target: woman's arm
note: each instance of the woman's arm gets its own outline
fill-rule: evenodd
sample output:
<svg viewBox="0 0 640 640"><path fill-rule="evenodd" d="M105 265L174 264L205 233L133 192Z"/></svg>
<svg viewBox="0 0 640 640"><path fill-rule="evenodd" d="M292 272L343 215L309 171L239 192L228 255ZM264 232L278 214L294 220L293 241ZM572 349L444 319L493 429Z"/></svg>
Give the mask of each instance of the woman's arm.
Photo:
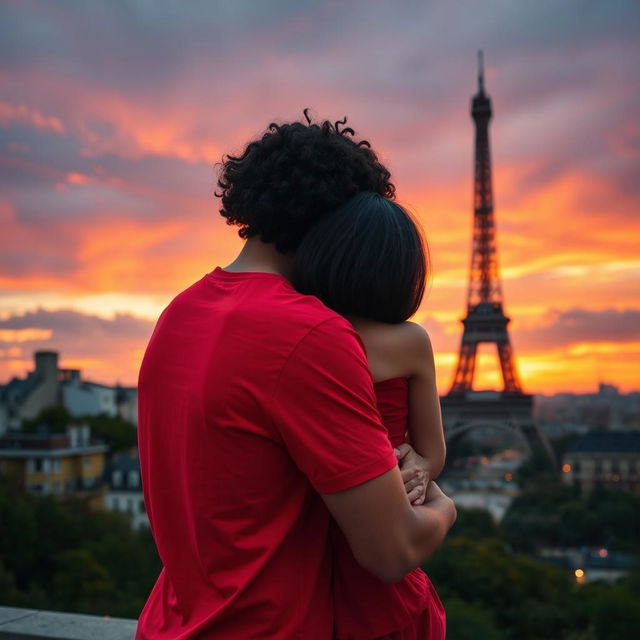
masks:
<svg viewBox="0 0 640 640"><path fill-rule="evenodd" d="M409 366L412 373L409 377L409 406L408 441L415 450L424 460L422 466L427 476L427 482L440 474L445 463L446 449L439 398L437 389L433 349L427 332L419 325L412 323L406 323L405 336L407 347L407 356L410 360Z"/></svg>

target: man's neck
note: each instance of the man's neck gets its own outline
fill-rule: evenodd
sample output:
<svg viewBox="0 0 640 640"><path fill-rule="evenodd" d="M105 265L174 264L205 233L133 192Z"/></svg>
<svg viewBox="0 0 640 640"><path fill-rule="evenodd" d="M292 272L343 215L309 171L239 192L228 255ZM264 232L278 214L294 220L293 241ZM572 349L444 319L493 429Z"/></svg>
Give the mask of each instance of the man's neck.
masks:
<svg viewBox="0 0 640 640"><path fill-rule="evenodd" d="M259 272L276 273L281 275L290 280L292 275L293 267L293 254L283 254L277 251L274 244L262 242L259 238L254 237L248 239L240 252L234 261L223 269L232 272Z"/></svg>

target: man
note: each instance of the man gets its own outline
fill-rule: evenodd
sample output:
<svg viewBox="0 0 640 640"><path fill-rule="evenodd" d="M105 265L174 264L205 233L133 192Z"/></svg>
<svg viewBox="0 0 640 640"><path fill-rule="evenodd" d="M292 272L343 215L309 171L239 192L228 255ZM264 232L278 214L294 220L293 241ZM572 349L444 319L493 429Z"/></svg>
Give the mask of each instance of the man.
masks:
<svg viewBox="0 0 640 640"><path fill-rule="evenodd" d="M345 319L323 306L316 297L300 295L289 283L296 246L314 221L363 190L394 196L389 174L365 141L354 142L352 129L339 129L345 122L314 124L307 118L307 123L272 124L262 138L249 144L241 155L226 157L219 180L222 214L247 241L238 257L228 267L214 269L177 296L161 314L147 348L139 374L139 450L145 501L154 538L164 567L141 614L136 635L137 640L284 638L328 640L333 634L328 527L331 514L345 534L359 563L384 581L396 581L424 561L441 542L455 518L453 503L433 484L424 506L412 507L394 454L376 408L371 376L359 336Z"/></svg>

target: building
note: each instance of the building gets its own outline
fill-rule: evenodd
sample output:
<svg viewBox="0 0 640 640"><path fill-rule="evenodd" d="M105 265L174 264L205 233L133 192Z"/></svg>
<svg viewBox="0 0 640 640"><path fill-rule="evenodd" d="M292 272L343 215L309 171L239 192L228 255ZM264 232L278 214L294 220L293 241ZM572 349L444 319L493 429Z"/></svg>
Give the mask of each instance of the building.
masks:
<svg viewBox="0 0 640 640"><path fill-rule="evenodd" d="M137 529L150 526L144 503L140 473L139 459L136 453L127 452L113 455L105 470L105 483L108 489L104 497L104 507L110 510L125 513L130 517L132 528Z"/></svg>
<svg viewBox="0 0 640 640"><path fill-rule="evenodd" d="M552 438L574 433L583 433L593 430L629 431L640 430L640 392L623 394L613 385L601 383L596 393L584 394L563 393L550 396L536 395L534 407L534 418Z"/></svg>
<svg viewBox="0 0 640 640"><path fill-rule="evenodd" d="M61 498L86 498L92 506L98 507L102 505L104 486L103 478L105 465L105 456L109 446L92 438L88 425L70 425L65 433L9 433L0 439L0 472L4 475L15 490L38 496L51 495Z"/></svg>
<svg viewBox="0 0 640 640"><path fill-rule="evenodd" d="M18 429L23 419L31 419L35 417L45 408L60 405L62 400L61 387L58 375L58 353L51 351L39 351L34 354L35 370L28 373L25 379L14 377L6 385L0 386L0 404L3 408L0 412L0 435L11 429Z"/></svg>
<svg viewBox="0 0 640 640"><path fill-rule="evenodd" d="M109 416L119 416L137 426L137 387L112 386L83 380L79 369L62 369L58 367L58 351L37 351L34 356L35 362L35 370L28 373L25 379L14 377L5 385L0 385L0 436L10 430L19 429L23 420L35 418L45 407L64 406L73 417L105 414Z"/></svg>
<svg viewBox="0 0 640 640"><path fill-rule="evenodd" d="M579 438L564 455L562 467L564 482L580 488L583 493L589 492L598 486L640 493L640 431L593 431Z"/></svg>

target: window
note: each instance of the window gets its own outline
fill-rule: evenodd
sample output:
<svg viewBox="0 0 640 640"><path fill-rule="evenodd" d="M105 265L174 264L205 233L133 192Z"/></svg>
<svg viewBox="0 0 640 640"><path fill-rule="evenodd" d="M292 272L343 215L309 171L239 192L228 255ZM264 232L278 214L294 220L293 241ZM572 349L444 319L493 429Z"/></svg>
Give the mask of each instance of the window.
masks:
<svg viewBox="0 0 640 640"><path fill-rule="evenodd" d="M52 467L51 463L51 459L46 458L42 460L42 471L46 473L52 472L51 471Z"/></svg>
<svg viewBox="0 0 640 640"><path fill-rule="evenodd" d="M91 457L84 457L83 460L83 466L85 469L91 466Z"/></svg>
<svg viewBox="0 0 640 640"><path fill-rule="evenodd" d="M112 473L112 483L114 487L120 487L122 484L122 472L119 470L114 470Z"/></svg>
<svg viewBox="0 0 640 640"><path fill-rule="evenodd" d="M27 461L27 473L31 473L35 472L36 468L36 459L30 457Z"/></svg>
<svg viewBox="0 0 640 640"><path fill-rule="evenodd" d="M62 460L59 458L57 458L52 461L53 463L53 472L58 473L62 471Z"/></svg>
<svg viewBox="0 0 640 640"><path fill-rule="evenodd" d="M137 488L139 485L139 475L138 471L130 471L128 475L128 483L130 488Z"/></svg>

